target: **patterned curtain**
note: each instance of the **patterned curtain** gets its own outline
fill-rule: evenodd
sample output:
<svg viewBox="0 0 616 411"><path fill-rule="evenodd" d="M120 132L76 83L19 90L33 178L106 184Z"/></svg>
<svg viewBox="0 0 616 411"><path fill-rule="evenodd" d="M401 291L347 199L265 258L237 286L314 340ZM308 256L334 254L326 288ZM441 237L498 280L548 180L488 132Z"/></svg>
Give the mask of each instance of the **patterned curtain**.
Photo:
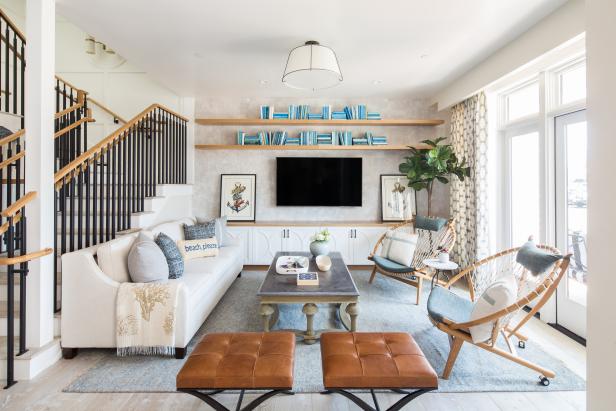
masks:
<svg viewBox="0 0 616 411"><path fill-rule="evenodd" d="M470 168L470 177L461 182L455 177L451 178L450 193L450 213L455 222L457 236L456 243L453 250L453 254L461 267L466 267L481 258L486 257L489 251L489 244L487 198L487 165L488 157L487 146L488 140L486 98L482 92L452 107L451 130L451 141L457 156L465 158Z"/></svg>

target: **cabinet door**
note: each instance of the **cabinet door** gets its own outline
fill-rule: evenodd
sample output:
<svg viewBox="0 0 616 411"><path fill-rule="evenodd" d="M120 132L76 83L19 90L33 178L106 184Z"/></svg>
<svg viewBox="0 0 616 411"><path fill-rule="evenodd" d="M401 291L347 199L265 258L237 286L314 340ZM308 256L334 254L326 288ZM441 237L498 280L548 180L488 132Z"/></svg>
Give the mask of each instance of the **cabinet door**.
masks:
<svg viewBox="0 0 616 411"><path fill-rule="evenodd" d="M286 238L283 239L283 251L303 251L308 252L309 250L310 237L317 231L317 228L309 227L290 227L285 229L286 231Z"/></svg>
<svg viewBox="0 0 616 411"><path fill-rule="evenodd" d="M328 229L331 235L330 246L330 251L336 251L340 252L343 258L344 262L348 265L353 263L352 259L351 240L351 228L347 227L323 227Z"/></svg>
<svg viewBox="0 0 616 411"><path fill-rule="evenodd" d="M386 229L385 227L358 227L353 229L353 238L351 239L352 245L352 253L353 255L352 264L359 265L370 265L374 264L373 262L367 259L367 258L373 250L380 236L385 233Z"/></svg>
<svg viewBox="0 0 616 411"><path fill-rule="evenodd" d="M251 231L248 227L237 227L227 226L227 234L234 242L238 242L241 246L243 251L244 257L244 264L252 264L251 247L250 235Z"/></svg>
<svg viewBox="0 0 616 411"><path fill-rule="evenodd" d="M269 265L271 264L276 253L282 250L283 228L277 227L254 227L252 230L251 264L258 265Z"/></svg>

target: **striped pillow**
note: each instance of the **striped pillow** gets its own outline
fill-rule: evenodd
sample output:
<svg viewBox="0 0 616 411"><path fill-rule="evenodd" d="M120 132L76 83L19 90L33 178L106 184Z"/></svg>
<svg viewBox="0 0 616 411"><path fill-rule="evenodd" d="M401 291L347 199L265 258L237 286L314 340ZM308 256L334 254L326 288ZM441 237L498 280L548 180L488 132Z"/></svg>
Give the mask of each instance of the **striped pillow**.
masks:
<svg viewBox="0 0 616 411"><path fill-rule="evenodd" d="M397 263L410 267L412 262L417 242L417 235L398 231L388 230L382 244L381 256Z"/></svg>

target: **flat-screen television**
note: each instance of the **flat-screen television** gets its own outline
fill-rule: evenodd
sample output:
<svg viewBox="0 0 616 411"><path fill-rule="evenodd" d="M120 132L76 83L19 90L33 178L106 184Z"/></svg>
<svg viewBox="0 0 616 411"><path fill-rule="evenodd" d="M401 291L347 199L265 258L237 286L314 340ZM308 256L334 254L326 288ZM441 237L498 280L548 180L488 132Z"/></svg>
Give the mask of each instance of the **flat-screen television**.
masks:
<svg viewBox="0 0 616 411"><path fill-rule="evenodd" d="M278 157L276 175L276 202L278 206L362 206L362 158L356 158Z"/></svg>

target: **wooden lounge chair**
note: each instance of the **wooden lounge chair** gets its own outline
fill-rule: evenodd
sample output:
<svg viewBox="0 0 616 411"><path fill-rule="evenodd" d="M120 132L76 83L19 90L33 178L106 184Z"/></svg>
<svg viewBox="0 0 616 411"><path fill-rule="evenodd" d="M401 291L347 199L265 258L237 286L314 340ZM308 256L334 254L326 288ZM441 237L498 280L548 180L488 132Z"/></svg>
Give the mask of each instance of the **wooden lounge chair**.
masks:
<svg viewBox="0 0 616 411"><path fill-rule="evenodd" d="M549 385L549 378L555 378L555 372L519 357L511 340L512 335L519 339L518 347L523 349L528 338L520 333L520 329L539 311L553 294L568 268L571 255L562 256L548 270L536 276L515 260L519 248L512 248L486 258L461 271L447 282L444 287L437 286L433 288L428 301L428 314L435 326L449 336L450 352L442 376L445 380L449 377L459 352L464 342L469 343L541 373L540 380L543 385ZM513 273L518 285L517 301L509 306L485 317L470 321L470 313L477 298L501 275L508 272ZM487 323L493 323L491 338L486 342L474 343L468 328ZM456 282L464 279L468 283L470 300L448 290ZM532 303L535 305L521 319L517 324L513 324L517 314ZM498 337L503 336L508 348L508 352L496 346ZM558 255L559 250L541 244L539 248Z"/></svg>
<svg viewBox="0 0 616 411"><path fill-rule="evenodd" d="M456 238L454 220L423 218L423 222L430 219L429 224L416 224L416 218L393 226L391 230L410 230L418 233L417 244L413 255L412 264L408 267L386 259L377 255L387 234L382 235L376 244L372 253L368 258L375 262L369 282L373 282L377 273L412 286L416 287L417 291L416 298L416 304L420 303L423 279L430 279L430 274L423 263L424 259L437 258L440 248L452 249Z"/></svg>

